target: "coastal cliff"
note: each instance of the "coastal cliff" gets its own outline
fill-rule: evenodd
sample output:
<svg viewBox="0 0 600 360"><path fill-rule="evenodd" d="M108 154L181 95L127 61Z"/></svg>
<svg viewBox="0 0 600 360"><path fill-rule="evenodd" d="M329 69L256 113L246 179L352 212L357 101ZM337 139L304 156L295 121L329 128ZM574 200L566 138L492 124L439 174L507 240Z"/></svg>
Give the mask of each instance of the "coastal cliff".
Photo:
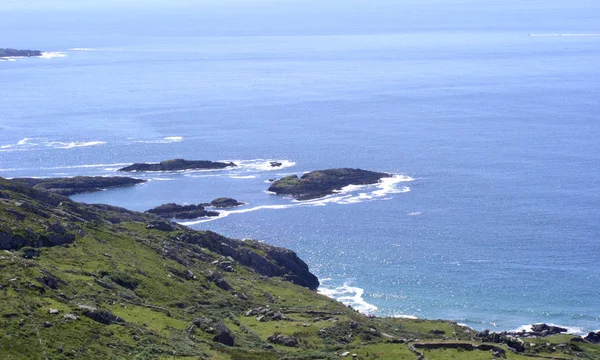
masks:
<svg viewBox="0 0 600 360"><path fill-rule="evenodd" d="M316 292L319 280L293 251L252 240L239 241L208 231L196 231L153 215L107 205L77 203L64 196L25 184L0 178L0 273L0 352L5 359L130 359L338 359L347 357L361 359L478 359L496 357L511 359L547 357L567 359L594 359L600 351L596 335L584 338L562 334L559 327L537 326L534 334L508 334L480 333L450 321L368 317Z"/></svg>

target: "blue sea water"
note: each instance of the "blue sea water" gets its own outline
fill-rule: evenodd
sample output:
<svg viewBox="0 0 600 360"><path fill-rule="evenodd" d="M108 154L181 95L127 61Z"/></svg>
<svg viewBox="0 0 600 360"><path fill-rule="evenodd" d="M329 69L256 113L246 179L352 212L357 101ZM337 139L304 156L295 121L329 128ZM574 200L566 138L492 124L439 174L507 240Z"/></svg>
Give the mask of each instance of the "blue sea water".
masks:
<svg viewBox="0 0 600 360"><path fill-rule="evenodd" d="M0 47L37 48L47 51L45 58L0 61L0 177L114 175L121 165L182 157L188 159L233 160L243 166L226 171L135 174L152 181L138 186L72 197L78 201L107 203L142 211L166 202L199 203L226 195L247 203L216 220L188 222L193 228L213 230L237 238L253 238L295 250L323 281L320 291L374 315L451 319L478 329L509 330L538 321L569 326L575 333L600 329L600 119L600 4L594 1L391 1L237 0L192 2L40 1L1 3ZM302 203L267 193L268 179L331 167L356 167L399 174L392 182L348 191L322 200ZM285 160L282 169L270 169L268 160Z"/></svg>

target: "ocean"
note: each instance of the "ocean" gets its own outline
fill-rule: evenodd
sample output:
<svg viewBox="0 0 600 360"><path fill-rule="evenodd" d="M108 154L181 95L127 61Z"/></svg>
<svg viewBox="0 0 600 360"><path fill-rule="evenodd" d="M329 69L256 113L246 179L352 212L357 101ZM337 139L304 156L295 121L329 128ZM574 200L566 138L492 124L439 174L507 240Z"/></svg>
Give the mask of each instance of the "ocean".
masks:
<svg viewBox="0 0 600 360"><path fill-rule="evenodd" d="M0 61L0 177L118 175L117 168L135 162L152 162L175 158L236 161L240 166L231 170L133 174L151 181L134 187L73 196L74 201L111 204L142 211L169 202L195 204L226 196L247 203L215 219L184 222L195 229L212 230L231 237L256 239L295 250L322 282L320 292L372 315L454 320L480 330L512 330L537 322L567 326L574 334L600 329L600 118L600 3L593 1L394 1L240 0L181 2L35 1L0 4L2 47L41 49L45 57ZM269 179L339 166L395 173L395 178L378 185L350 188L324 199L301 202L268 193ZM283 161L282 168L270 168L271 160Z"/></svg>

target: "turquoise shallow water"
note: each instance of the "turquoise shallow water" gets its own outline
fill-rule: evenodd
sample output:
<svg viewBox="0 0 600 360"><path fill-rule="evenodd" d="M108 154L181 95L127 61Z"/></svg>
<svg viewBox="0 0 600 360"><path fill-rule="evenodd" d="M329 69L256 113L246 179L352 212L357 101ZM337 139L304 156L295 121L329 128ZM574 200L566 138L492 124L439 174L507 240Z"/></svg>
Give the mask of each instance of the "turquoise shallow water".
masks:
<svg viewBox="0 0 600 360"><path fill-rule="evenodd" d="M566 325L579 332L600 329L599 272L600 141L599 137L600 52L599 5L589 1L516 3L512 1L444 3L363 2L234 2L169 5L156 1L143 9L83 2L76 6L43 8L45 3L33 1L28 9L15 4L0 7L7 20L0 25L6 46L40 48L51 52L46 58L0 61L0 125L0 176L113 175L120 164L183 157L190 159L233 160L243 165L232 171L140 175L152 180L145 185L73 197L79 201L108 203L142 211L166 202L197 203L225 195L249 203L217 220L190 225L240 238L254 238L296 250L323 282L322 292L376 315L453 319L479 329L513 329L536 321ZM268 178L343 165L402 174L394 183L359 189L307 205L265 193ZM286 160L284 169L273 170L265 166L269 159Z"/></svg>

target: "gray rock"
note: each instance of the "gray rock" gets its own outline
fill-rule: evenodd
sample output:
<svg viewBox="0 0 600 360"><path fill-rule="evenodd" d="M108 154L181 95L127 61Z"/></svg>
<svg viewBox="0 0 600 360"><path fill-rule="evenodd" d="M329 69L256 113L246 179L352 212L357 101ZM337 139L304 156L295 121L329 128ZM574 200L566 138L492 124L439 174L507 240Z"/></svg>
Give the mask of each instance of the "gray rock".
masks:
<svg viewBox="0 0 600 360"><path fill-rule="evenodd" d="M71 320L76 320L79 318L75 315L70 313L69 314L65 314L63 317L64 319Z"/></svg>
<svg viewBox="0 0 600 360"><path fill-rule="evenodd" d="M289 347L297 347L298 343L297 339L291 336L282 335L278 334L273 334L267 338L268 341L275 344L278 344Z"/></svg>
<svg viewBox="0 0 600 360"><path fill-rule="evenodd" d="M97 309L95 310L89 310L84 312L84 315L97 322L107 325L115 324L120 323L126 323L123 319L117 316L106 310L101 310Z"/></svg>

